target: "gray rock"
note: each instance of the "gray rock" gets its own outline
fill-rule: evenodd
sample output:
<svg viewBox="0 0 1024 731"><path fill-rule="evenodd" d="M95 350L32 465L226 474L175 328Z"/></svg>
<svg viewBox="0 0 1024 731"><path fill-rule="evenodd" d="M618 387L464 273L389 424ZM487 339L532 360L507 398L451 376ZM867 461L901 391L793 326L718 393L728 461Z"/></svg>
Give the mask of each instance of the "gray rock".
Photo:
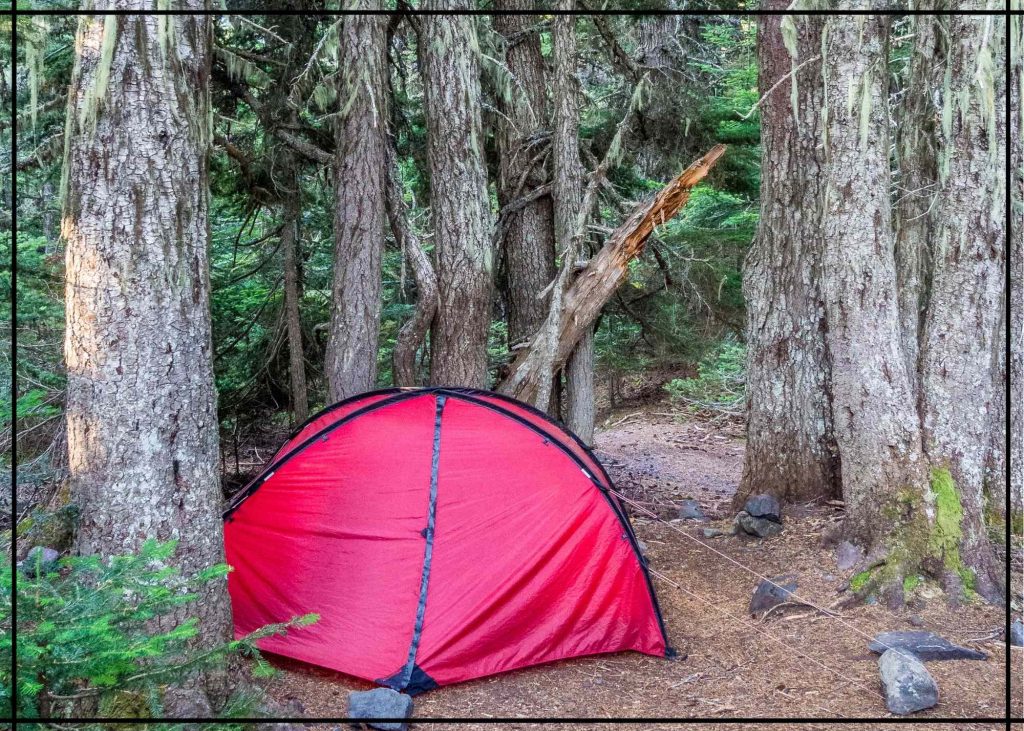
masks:
<svg viewBox="0 0 1024 731"><path fill-rule="evenodd" d="M28 576L33 578L37 577L37 571L42 575L54 569L59 558L59 553L55 550L48 547L36 546L28 551L24 560L18 563L18 567Z"/></svg>
<svg viewBox="0 0 1024 731"><path fill-rule="evenodd" d="M764 518L776 522L781 522L781 509L778 500L773 496L766 494L762 494L751 497L747 500L744 506L745 512L754 517Z"/></svg>
<svg viewBox="0 0 1024 731"><path fill-rule="evenodd" d="M705 538L712 538L722 536L727 534L718 528L709 527L702 529L702 533Z"/></svg>
<svg viewBox="0 0 1024 731"><path fill-rule="evenodd" d="M764 579L759 583L754 592L748 608L749 613L755 615L763 613L780 604L789 600L792 592L797 588L796 576L790 574L772 577L770 582Z"/></svg>
<svg viewBox="0 0 1024 731"><path fill-rule="evenodd" d="M639 550L642 555L646 556L648 549L646 544L642 541L638 540L637 542L637 546Z"/></svg>
<svg viewBox="0 0 1024 731"><path fill-rule="evenodd" d="M762 537L768 537L780 533L782 529L781 524L765 518L752 516L745 511L740 511L735 518L735 523L740 530L747 534Z"/></svg>
<svg viewBox="0 0 1024 731"><path fill-rule="evenodd" d="M369 691L351 693L349 697L348 717L354 719L395 719L408 718L411 714L413 706L412 698L389 688L376 688ZM365 722L372 728L382 731L407 731L409 723L393 721L369 721Z"/></svg>
<svg viewBox="0 0 1024 731"><path fill-rule="evenodd" d="M983 660L988 659L988 655L982 652L953 644L932 632L924 631L893 631L879 634L869 644L869 650L880 654L891 649L897 649L911 653L922 661L938 660L968 659Z"/></svg>
<svg viewBox="0 0 1024 731"><path fill-rule="evenodd" d="M1021 619L1017 619L1011 624L1010 631L1010 644L1019 647L1024 646L1024 623L1022 623Z"/></svg>
<svg viewBox="0 0 1024 731"><path fill-rule="evenodd" d="M864 559L864 552L858 547L848 541L843 541L837 546L836 555L837 566L839 570L844 572L853 568Z"/></svg>
<svg viewBox="0 0 1024 731"><path fill-rule="evenodd" d="M707 519L700 506L696 500L687 498L681 501L678 505L678 509L677 518L681 519L703 521Z"/></svg>
<svg viewBox="0 0 1024 731"><path fill-rule="evenodd" d="M908 622L911 626L918 627L923 627L925 624L922 618L919 615L913 614L908 617Z"/></svg>
<svg viewBox="0 0 1024 731"><path fill-rule="evenodd" d="M889 711L894 714L904 715L929 708L938 703L938 689L934 680L923 664L914 655L898 650L886 650L879 659L879 669Z"/></svg>

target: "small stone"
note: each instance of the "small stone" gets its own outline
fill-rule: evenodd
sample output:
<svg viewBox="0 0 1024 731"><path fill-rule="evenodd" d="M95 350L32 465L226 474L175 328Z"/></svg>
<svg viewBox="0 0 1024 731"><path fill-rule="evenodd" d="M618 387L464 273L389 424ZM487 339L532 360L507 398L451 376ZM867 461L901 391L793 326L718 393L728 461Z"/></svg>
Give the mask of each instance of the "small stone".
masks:
<svg viewBox="0 0 1024 731"><path fill-rule="evenodd" d="M762 494L751 497L747 500L744 506L745 512L754 517L764 518L776 522L781 522L781 509L778 500L773 496L766 494Z"/></svg>
<svg viewBox="0 0 1024 731"><path fill-rule="evenodd" d="M869 644L869 650L880 654L892 648L911 653L922 661L935 661L961 659L988 660L988 655L982 652L953 644L947 640L931 632L925 631L893 631L879 634Z"/></svg>
<svg viewBox="0 0 1024 731"><path fill-rule="evenodd" d="M795 575L788 574L775 577L771 577L771 581L763 580L759 583L754 592L748 608L750 614L755 615L763 613L789 600L792 592L797 588L797 581Z"/></svg>
<svg viewBox="0 0 1024 731"><path fill-rule="evenodd" d="M376 688L369 691L351 693L349 697L348 717L352 719L409 718L412 712L413 702L411 697L389 688ZM373 721L367 720L367 725L380 731L407 731L409 723L392 721Z"/></svg>
<svg viewBox="0 0 1024 731"><path fill-rule="evenodd" d="M1017 619L1011 624L1010 631L1010 644L1019 647L1024 646L1024 623L1022 623L1021 619Z"/></svg>
<svg viewBox="0 0 1024 731"><path fill-rule="evenodd" d="M938 703L938 689L934 680L921 661L913 655L899 650L891 649L883 653L878 661L882 684L885 692L887 708L893 714L904 715L932 707Z"/></svg>
<svg viewBox="0 0 1024 731"><path fill-rule="evenodd" d="M677 518L687 520L692 520L703 521L707 519L700 506L696 500L687 498L681 501L678 505L678 509Z"/></svg>
<svg viewBox="0 0 1024 731"><path fill-rule="evenodd" d="M919 615L913 614L909 616L908 621L909 624L914 627L923 627L925 623Z"/></svg>
<svg viewBox="0 0 1024 731"><path fill-rule="evenodd" d="M712 538L722 536L726 534L725 531L715 528L710 527L708 528L703 528L702 533L705 538Z"/></svg>
<svg viewBox="0 0 1024 731"><path fill-rule="evenodd" d="M40 574L44 574L54 569L59 558L59 553L50 547L34 546L26 555L25 559L17 564L18 566L27 577L35 578Z"/></svg>
<svg viewBox="0 0 1024 731"><path fill-rule="evenodd" d="M848 541L841 541L837 547L836 554L837 567L840 571L845 572L851 570L864 559L864 552L858 547Z"/></svg>
<svg viewBox="0 0 1024 731"><path fill-rule="evenodd" d="M645 556L647 555L647 545L642 541L638 540L637 543L638 548L641 554Z"/></svg>
<svg viewBox="0 0 1024 731"><path fill-rule="evenodd" d="M767 537L778 534L782 531L782 526L777 522L761 517L751 516L745 511L740 511L735 518L736 525L744 532L750 535L761 537Z"/></svg>

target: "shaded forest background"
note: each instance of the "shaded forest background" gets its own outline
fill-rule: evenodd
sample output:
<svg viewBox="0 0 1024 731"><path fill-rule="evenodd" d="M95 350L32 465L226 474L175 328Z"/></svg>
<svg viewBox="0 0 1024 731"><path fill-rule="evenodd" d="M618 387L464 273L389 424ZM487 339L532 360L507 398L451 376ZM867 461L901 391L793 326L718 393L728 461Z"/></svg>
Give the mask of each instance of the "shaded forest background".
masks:
<svg viewBox="0 0 1024 731"><path fill-rule="evenodd" d="M594 247L633 207L717 142L730 144L730 151L693 195L682 215L659 228L645 255L630 266L629 280L603 312L595 333L599 399L605 404L643 385L696 375L700 364L730 380L743 362L744 314L739 269L756 227L759 172L757 97L753 22L736 18L610 17L577 20L581 52L581 142L590 163L603 159L635 91L637 62L658 70L644 90L637 119L626 135L620 163L611 168L588 239ZM308 18L300 25L304 43L319 51L305 69L303 83L280 89L282 45L274 19L224 17L217 22L213 85L214 142L210 179L212 314L219 416L228 477L234 475L235 450L276 424L284 430L330 402L325 367L334 262L332 175L328 167L297 153L275 135L282 122L267 117L286 92L301 110L283 131L330 150L333 146L332 120L337 114L337 20ZM21 389L18 400L22 490L53 481L63 467L62 425L64 296L59 197L66 97L73 59L75 22L69 18L21 19L25 55L18 107L22 126L19 165L19 313ZM415 37L406 21L391 26L389 71L395 99L392 127L410 225L430 252L423 89L416 61ZM516 90L502 51L503 40L491 18L479 18L484 140L493 207L497 209L499 128ZM393 351L400 328L412 315L417 292L408 257L389 232L381 264L382 292L376 386L393 384ZM299 209L294 256L307 404L293 404L282 229L293 206ZM495 264L496 296L487 345L488 382L494 386L510 359L506 264L499 245ZM724 391L696 389L692 398L739 411L743 391L731 382ZM523 23L541 26L541 52L550 57L549 19L534 17ZM428 347L418 348L415 377L421 384L428 378Z"/></svg>

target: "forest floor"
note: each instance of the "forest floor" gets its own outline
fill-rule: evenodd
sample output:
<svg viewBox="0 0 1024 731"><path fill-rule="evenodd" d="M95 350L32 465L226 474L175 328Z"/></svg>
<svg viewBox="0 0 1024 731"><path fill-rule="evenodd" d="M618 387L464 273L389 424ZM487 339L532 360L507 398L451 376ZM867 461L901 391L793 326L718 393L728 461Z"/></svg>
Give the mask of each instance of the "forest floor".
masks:
<svg viewBox="0 0 1024 731"><path fill-rule="evenodd" d="M1004 610L976 603L951 609L937 592L927 592L911 607L895 613L875 604L842 609L838 620L802 606L775 612L762 622L747 615L748 604L758 578L713 552L718 551L762 575L796 574L799 594L822 607L835 607L842 596L836 592L847 578L837 569L834 550L821 547L822 529L841 518L841 505L798 506L785 513L783 534L765 540L727 536L704 539L702 527L729 528L733 513L729 504L739 480L744 448L741 425L684 417L663 400L647 398L608 414L595 439L597 455L606 462L619 490L666 517L674 517L671 504L688 497L695 498L711 521L662 523L631 512L638 537L646 544L651 568L665 578L653 578L672 645L680 651L680 659L670 660L631 653L573 659L436 689L415 698L415 717L580 717L695 718L804 717L889 718L881 693L876 656L867 649L868 638L882 631L916 629L910 619L954 642L988 652L989 660L928 662L940 690L939 704L914 718L1000 718L1005 714L1007 646L1001 636ZM299 699L310 718L344 716L349 691L370 689L370 683L282 659L274 659L281 672L267 690L278 700ZM1023 716L1021 680L1024 650L1014 649L1013 716ZM510 729L540 728L525 721L504 726ZM956 728L997 728L996 724L958 724ZM599 728L595 723L579 723L576 728ZM434 723L423 728L442 729L447 725Z"/></svg>

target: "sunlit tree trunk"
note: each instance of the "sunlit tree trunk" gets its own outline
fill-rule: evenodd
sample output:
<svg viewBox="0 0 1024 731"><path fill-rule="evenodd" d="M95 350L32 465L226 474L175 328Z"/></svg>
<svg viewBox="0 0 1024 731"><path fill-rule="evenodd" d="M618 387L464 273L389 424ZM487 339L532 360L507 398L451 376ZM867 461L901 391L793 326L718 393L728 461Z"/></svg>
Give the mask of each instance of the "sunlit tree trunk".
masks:
<svg viewBox="0 0 1024 731"><path fill-rule="evenodd" d="M81 18L76 45L78 52L69 95L65 204L61 229L66 245L66 301L67 433L71 491L81 511L76 547L80 554L109 554L135 550L148 538L180 541L174 561L186 575L223 561L222 500L218 476L218 426L211 353L208 204L209 91L211 19L205 16L89 16ZM202 645L218 643L231 638L232 626L226 583L219 581L203 589L201 598L180 612L198 618ZM214 699L222 699L225 688L208 675L206 688ZM203 10L202 2L184 5Z"/></svg>
<svg viewBox="0 0 1024 731"><path fill-rule="evenodd" d="M440 303L431 330L431 383L483 388L488 385L487 341L490 322L493 257L490 237L492 222L484 161L478 43L476 37L476 18L463 15L428 15L420 18L418 51L424 88L431 212ZM422 7L434 10L470 9L474 6L468 1L431 0Z"/></svg>
<svg viewBox="0 0 1024 731"><path fill-rule="evenodd" d="M387 104L386 30L388 21L385 16L353 15L345 18L340 35L339 61L342 80L339 91L340 118L336 126L335 199L335 251L331 322L326 361L329 400L333 402L372 389L376 382L381 303L381 261L384 244ZM379 9L379 0L360 0L360 9Z"/></svg>
<svg viewBox="0 0 1024 731"><path fill-rule="evenodd" d="M1005 19L991 17L952 16L950 20L948 68L938 165L941 190L937 207L932 260L932 284L924 327L921 358L921 395L924 447L934 473L950 476L962 516L956 537L961 559L975 574L976 589L989 598L1001 595L1003 581L986 530L986 513L1001 515L1005 480L1001 455L993 455L993 432L1004 428L1002 404L1005 397L1001 366L1004 342L1002 338L1005 278L1006 232Z"/></svg>
<svg viewBox="0 0 1024 731"><path fill-rule="evenodd" d="M775 87L761 105L762 165L761 215L757 235L744 265L743 287L747 306L747 446L737 503L742 503L750 494L769 493L791 502L839 496L839 465L833 433L826 316L823 292L821 207L824 190L822 65L813 59L820 54L823 19L811 16L797 17L764 16L760 20L757 48L762 95ZM792 51L786 49L780 22L790 24L793 37ZM772 0L769 9L784 9L786 0ZM792 78L787 75L805 63Z"/></svg>
<svg viewBox="0 0 1024 731"><path fill-rule="evenodd" d="M1016 520L1024 516L1024 107L1021 102L1024 97L1024 53L1021 48L1024 41L1024 19L1019 15L1009 18L1011 76L1009 94L1011 113L1010 119L1011 169L1010 191L1012 208L1011 229L1012 236L1009 242L1010 324L1009 342L1010 356L1009 380L1010 402L1009 465L1012 515Z"/></svg>
<svg viewBox="0 0 1024 731"><path fill-rule="evenodd" d="M911 380L902 351L890 205L888 86L887 61L889 18L882 16L835 16L825 23L828 42L825 73L825 103L829 111L825 132L825 176L823 230L825 245L821 282L828 325L826 339L831 362L830 396L846 506L845 532L855 542L888 550L894 535L902 530L893 516L904 492L907 503L920 506L928 485Z"/></svg>

